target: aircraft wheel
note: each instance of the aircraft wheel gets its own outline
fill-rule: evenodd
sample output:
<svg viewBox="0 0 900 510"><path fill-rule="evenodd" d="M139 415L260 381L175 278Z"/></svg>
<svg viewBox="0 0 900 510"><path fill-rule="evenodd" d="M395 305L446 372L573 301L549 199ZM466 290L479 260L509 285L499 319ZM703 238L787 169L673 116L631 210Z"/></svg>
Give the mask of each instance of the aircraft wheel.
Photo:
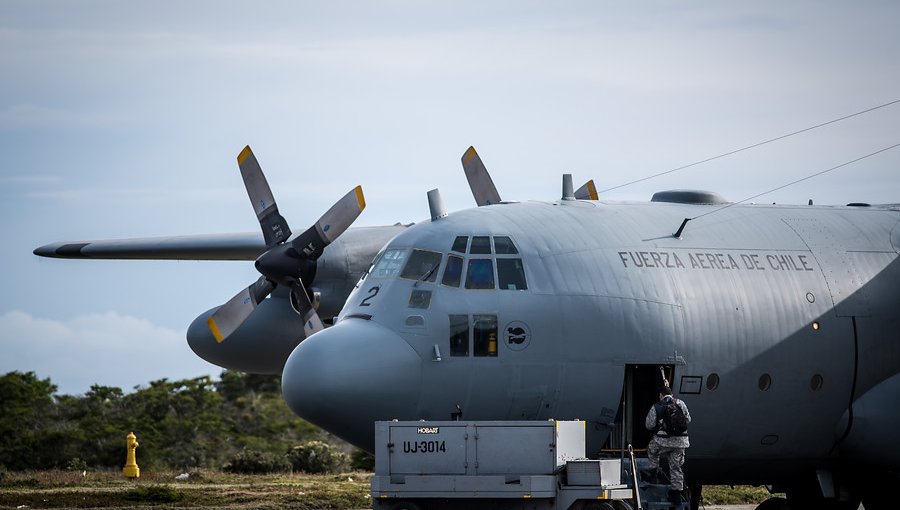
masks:
<svg viewBox="0 0 900 510"><path fill-rule="evenodd" d="M870 499L864 499L862 504L866 510L889 510L894 507L886 502L880 500L876 500L872 501L870 497Z"/></svg>
<svg viewBox="0 0 900 510"><path fill-rule="evenodd" d="M788 500L789 506L784 508L791 510L857 510L860 503L859 499L848 501L839 501L832 499L812 498L799 498L788 493ZM775 506L772 510L782 508ZM865 510L870 510L868 506ZM781 498L772 498L776 500Z"/></svg>
<svg viewBox="0 0 900 510"><path fill-rule="evenodd" d="M792 506L783 498L775 497L777 498L770 498L764 501L764 502L757 506L756 510L793 510Z"/></svg>
<svg viewBox="0 0 900 510"><path fill-rule="evenodd" d="M862 503L866 510L893 510L897 508L897 503L896 488L900 481L900 477L895 473L869 472L861 479L868 482L864 484L860 483L859 491L862 495Z"/></svg>
<svg viewBox="0 0 900 510"><path fill-rule="evenodd" d="M896 508L896 498L892 499L885 493L886 491L873 494L863 498L862 503L865 509L866 510L892 510Z"/></svg>

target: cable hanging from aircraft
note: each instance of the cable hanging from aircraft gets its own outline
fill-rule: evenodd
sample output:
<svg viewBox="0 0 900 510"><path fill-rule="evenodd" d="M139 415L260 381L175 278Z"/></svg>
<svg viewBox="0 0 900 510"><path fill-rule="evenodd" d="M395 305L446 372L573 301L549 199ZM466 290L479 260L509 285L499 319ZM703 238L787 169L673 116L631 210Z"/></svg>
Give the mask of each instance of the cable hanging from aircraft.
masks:
<svg viewBox="0 0 900 510"><path fill-rule="evenodd" d="M608 188L601 190L600 194L604 193L675 172L699 165L755 148L813 130L883 108L900 103L900 98L892 101L885 103L816 125L759 142L737 149L711 157L675 168L661 172Z"/></svg>
<svg viewBox="0 0 900 510"><path fill-rule="evenodd" d="M865 155L829 168L806 176L757 194L723 206L691 218L685 218L678 229L672 236L679 239L685 227L688 222L694 220L710 215L729 208L739 204L747 202L765 195L830 172L863 160L887 151L900 147L900 142L878 150Z"/></svg>

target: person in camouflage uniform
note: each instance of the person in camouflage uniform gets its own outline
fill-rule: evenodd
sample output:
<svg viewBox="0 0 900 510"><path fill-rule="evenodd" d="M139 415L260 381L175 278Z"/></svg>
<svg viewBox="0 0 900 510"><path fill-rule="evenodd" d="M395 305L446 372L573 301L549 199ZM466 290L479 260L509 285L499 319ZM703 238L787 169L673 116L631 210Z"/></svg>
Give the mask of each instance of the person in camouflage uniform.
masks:
<svg viewBox="0 0 900 510"><path fill-rule="evenodd" d="M670 400L674 400L684 413L687 422L690 423L691 419L687 405L682 401L673 397L671 389L666 386L661 386L658 391L658 402L653 405L646 416L645 425L648 430L657 430L648 446L648 466L651 473L655 473L659 466L660 457L667 457L670 476L670 486L669 497L671 501L681 501L684 484L684 478L682 467L684 461L685 449L690 446L687 430L680 434L670 434L666 431L662 415L665 404Z"/></svg>

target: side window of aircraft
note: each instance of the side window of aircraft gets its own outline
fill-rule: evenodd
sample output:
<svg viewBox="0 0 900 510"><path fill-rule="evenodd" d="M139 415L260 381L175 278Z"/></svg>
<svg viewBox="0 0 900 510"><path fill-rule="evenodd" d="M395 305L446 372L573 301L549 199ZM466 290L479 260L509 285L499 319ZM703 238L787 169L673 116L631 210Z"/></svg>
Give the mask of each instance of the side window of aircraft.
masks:
<svg viewBox="0 0 900 510"><path fill-rule="evenodd" d="M468 236L457 236L455 239L451 249L455 252L461 253L465 253L468 245Z"/></svg>
<svg viewBox="0 0 900 510"><path fill-rule="evenodd" d="M495 289L494 280L493 259L469 259L465 287L467 289Z"/></svg>
<svg viewBox="0 0 900 510"><path fill-rule="evenodd" d="M491 249L490 236L473 236L469 254L490 254L492 253Z"/></svg>
<svg viewBox="0 0 900 510"><path fill-rule="evenodd" d="M474 335L473 352L475 357L496 357L498 352L497 331L497 315L474 315L473 330Z"/></svg>
<svg viewBox="0 0 900 510"><path fill-rule="evenodd" d="M526 290L527 288L522 260L519 258L497 258L497 273L500 290Z"/></svg>
<svg viewBox="0 0 900 510"><path fill-rule="evenodd" d="M469 350L469 319L467 315L449 315L450 327L450 352L451 356L458 356L463 357L468 356Z"/></svg>
<svg viewBox="0 0 900 510"><path fill-rule="evenodd" d="M435 282L437 270L441 262L442 254L430 251L414 249L409 259L400 276L407 279L420 280L431 282Z"/></svg>
<svg viewBox="0 0 900 510"><path fill-rule="evenodd" d="M461 280L461 276L463 264L463 259L461 257L450 254L447 263L442 280L442 285L454 287L459 287Z"/></svg>
<svg viewBox="0 0 900 510"><path fill-rule="evenodd" d="M408 308L429 309L432 295L432 290L417 289L413 288L408 303Z"/></svg>
<svg viewBox="0 0 900 510"><path fill-rule="evenodd" d="M506 236L494 236L495 254L518 254L518 251L512 241L510 237Z"/></svg>
<svg viewBox="0 0 900 510"><path fill-rule="evenodd" d="M399 272L406 257L406 250L400 249L387 249L375 262L371 271L370 276L378 278L384 278L396 276Z"/></svg>

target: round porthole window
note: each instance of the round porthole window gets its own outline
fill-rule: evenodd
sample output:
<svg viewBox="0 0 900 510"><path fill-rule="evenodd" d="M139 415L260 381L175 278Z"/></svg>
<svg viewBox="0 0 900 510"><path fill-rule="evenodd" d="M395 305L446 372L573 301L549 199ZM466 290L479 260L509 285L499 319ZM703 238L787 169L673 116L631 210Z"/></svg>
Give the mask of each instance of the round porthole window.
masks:
<svg viewBox="0 0 900 510"><path fill-rule="evenodd" d="M760 376L758 382L758 386L761 391L767 391L771 387L772 379L769 374L764 374Z"/></svg>
<svg viewBox="0 0 900 510"><path fill-rule="evenodd" d="M708 390L712 391L717 389L720 381L718 374L712 372L707 378L706 386Z"/></svg>
<svg viewBox="0 0 900 510"><path fill-rule="evenodd" d="M812 376L810 383L810 387L812 391L819 391L823 387L824 381L822 375L816 374Z"/></svg>

